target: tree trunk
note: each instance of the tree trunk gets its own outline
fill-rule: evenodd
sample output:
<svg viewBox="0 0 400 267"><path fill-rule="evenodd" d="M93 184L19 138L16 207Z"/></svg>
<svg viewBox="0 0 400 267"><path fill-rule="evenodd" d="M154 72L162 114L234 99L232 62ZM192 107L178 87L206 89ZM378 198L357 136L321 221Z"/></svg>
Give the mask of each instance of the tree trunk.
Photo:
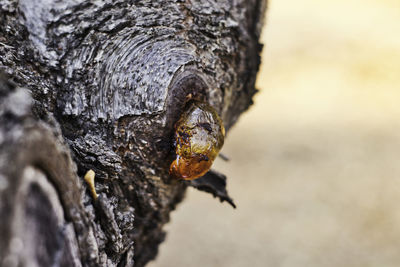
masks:
<svg viewBox="0 0 400 267"><path fill-rule="evenodd" d="M182 199L187 186L198 188L233 204L225 189L225 177L211 170L202 178L189 182L171 178L168 171L174 156L174 126L189 99L195 99L206 102L218 112L227 131L252 102L261 46L258 41L265 4L263 0L134 1L42 0L0 0L0 68L3 73L0 78L0 220L0 266L143 266L157 255L157 247L164 239L163 225L169 220L169 214ZM95 199L83 178L90 168L96 173L95 187L99 197Z"/></svg>

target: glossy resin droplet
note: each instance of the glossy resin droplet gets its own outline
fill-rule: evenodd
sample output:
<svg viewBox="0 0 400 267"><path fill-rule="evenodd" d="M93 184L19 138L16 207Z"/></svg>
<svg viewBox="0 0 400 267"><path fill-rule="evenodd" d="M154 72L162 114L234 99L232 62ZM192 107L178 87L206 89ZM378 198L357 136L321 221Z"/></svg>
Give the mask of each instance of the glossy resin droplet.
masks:
<svg viewBox="0 0 400 267"><path fill-rule="evenodd" d="M224 142L225 130L222 122L216 111L211 107L205 103L197 101L190 101L181 117L175 125L176 158L170 166L170 174L177 178L188 180L196 179L204 175L210 169L213 162L222 147Z"/></svg>

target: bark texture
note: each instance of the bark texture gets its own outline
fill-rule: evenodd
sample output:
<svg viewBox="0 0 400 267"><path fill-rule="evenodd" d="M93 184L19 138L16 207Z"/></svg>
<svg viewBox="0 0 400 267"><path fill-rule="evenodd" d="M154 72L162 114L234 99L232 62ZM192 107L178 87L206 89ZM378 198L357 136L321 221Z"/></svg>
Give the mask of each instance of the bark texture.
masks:
<svg viewBox="0 0 400 267"><path fill-rule="evenodd" d="M213 171L194 182L183 182L171 178L167 172L174 156L173 142L174 124L178 119L188 99L193 98L207 102L218 111L227 131L252 102L261 46L258 42L265 4L262 0L135 1L77 0L0 0L0 68L7 76L0 77L0 224L0 266L142 266L155 257L158 245L165 237L162 227L169 219L169 214L182 199L187 186L194 186L233 204L225 189L226 177ZM82 177L90 168L96 172L96 188L99 198L93 199Z"/></svg>

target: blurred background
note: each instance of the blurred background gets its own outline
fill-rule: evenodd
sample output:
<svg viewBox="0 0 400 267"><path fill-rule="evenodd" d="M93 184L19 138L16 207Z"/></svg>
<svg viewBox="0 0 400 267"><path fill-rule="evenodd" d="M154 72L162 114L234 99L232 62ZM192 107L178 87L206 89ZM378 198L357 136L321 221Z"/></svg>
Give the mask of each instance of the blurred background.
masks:
<svg viewBox="0 0 400 267"><path fill-rule="evenodd" d="M223 151L230 159L229 163L218 160L213 168L228 175L228 190L239 207L235 210L204 193L189 189L186 200L172 214L171 222L165 227L168 233L166 242L161 245L157 260L148 265L152 267L215 266L221 267L268 266L336 266L376 266L381 267L400 266L400 26L400 0L270 0L262 41L265 45L262 57L263 61L257 84L260 90L251 109L243 115L237 125L229 132Z"/></svg>

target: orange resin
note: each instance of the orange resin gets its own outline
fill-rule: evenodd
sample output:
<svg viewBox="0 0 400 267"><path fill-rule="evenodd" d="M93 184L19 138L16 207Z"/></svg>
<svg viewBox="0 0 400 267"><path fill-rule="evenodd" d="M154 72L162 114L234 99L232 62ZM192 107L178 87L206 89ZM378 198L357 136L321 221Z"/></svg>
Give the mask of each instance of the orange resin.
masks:
<svg viewBox="0 0 400 267"><path fill-rule="evenodd" d="M175 126L176 159L171 163L169 172L174 177L187 180L192 180L200 177L207 173L223 145L225 132L222 122L216 111L206 104L198 101L191 101L188 105L186 110L178 121Z"/></svg>

